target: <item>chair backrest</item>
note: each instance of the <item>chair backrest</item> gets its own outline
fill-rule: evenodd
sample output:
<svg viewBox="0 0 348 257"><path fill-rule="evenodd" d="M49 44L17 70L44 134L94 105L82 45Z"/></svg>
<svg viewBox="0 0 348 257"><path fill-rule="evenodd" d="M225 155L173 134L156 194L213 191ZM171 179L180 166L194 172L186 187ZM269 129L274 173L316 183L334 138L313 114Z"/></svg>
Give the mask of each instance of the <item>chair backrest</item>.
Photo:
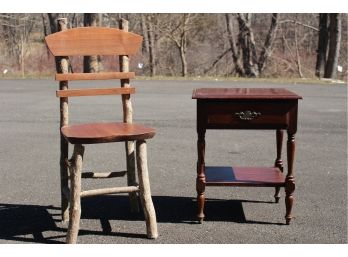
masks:
<svg viewBox="0 0 348 257"><path fill-rule="evenodd" d="M142 37L136 34L114 28L96 27L79 27L58 32L50 35L45 38L46 43L50 51L55 57L80 56L103 55L111 55L128 56L136 53L140 47L142 42ZM56 81L62 81L67 82L73 80L108 80L113 79L128 80L135 77L134 73L124 69L122 71L114 72L86 73L57 73L55 77ZM123 87L119 88L103 88L81 89L76 89L72 90L65 88L56 92L57 97L67 97L117 94L128 95L135 92L134 88L128 87Z"/></svg>
<svg viewBox="0 0 348 257"><path fill-rule="evenodd" d="M120 30L115 28L95 27L79 27L55 33L48 36L45 39L50 51L54 56L99 55L131 55L136 53L141 45L142 41L142 37L136 34Z"/></svg>

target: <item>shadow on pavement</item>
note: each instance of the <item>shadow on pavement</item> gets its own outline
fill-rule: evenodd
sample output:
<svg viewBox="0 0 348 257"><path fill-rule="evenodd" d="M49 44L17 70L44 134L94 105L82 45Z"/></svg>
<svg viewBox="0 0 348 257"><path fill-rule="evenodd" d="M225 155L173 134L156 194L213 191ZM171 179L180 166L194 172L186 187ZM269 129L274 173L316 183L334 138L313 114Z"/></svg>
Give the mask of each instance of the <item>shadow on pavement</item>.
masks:
<svg viewBox="0 0 348 257"><path fill-rule="evenodd" d="M0 204L0 238L7 240L28 242L51 243L60 243L50 239L44 238L43 232L48 231L65 231L56 226L56 222L59 218L58 216L56 221L49 212L50 211L55 211L59 214L59 209L55 207L51 206L25 205L17 204ZM32 234L32 238L27 236Z"/></svg>
<svg viewBox="0 0 348 257"><path fill-rule="evenodd" d="M65 238L66 229L58 227L56 223L60 223L60 209L52 206L24 205L18 204L0 204L0 239L15 241L46 243L61 243L61 238ZM146 238L146 234L141 234L113 232L109 220L115 220L144 221L143 212L131 213L127 196L113 195L108 196L102 196L86 198L82 198L82 212L81 219L96 219L100 220L102 231L97 231L85 230L82 226L79 232L79 235L87 234L116 236L136 238ZM152 196L155 207L158 223L174 223L197 224L196 218L196 199L189 197L167 196ZM253 224L284 225L280 223L276 223L246 220L243 209L242 202L268 203L272 202L240 200L230 200L206 199L205 209L206 221L227 221L239 223ZM59 236L51 236L45 238L43 234L46 231L53 231L58 232ZM60 241L54 240L60 238Z"/></svg>

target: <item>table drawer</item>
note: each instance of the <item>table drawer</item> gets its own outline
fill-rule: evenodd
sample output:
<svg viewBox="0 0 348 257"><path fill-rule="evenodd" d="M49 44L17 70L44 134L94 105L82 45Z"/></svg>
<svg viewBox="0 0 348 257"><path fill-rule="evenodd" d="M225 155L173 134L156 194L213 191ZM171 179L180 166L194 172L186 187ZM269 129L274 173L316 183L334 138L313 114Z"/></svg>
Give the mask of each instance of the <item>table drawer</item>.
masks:
<svg viewBox="0 0 348 257"><path fill-rule="evenodd" d="M217 128L223 129L227 128L242 129L272 129L277 128L286 129L289 124L289 113L292 108L296 107L296 105L290 102L239 102L235 103L220 101L222 102L206 102L202 111L204 111L205 115L203 115L206 128L218 129Z"/></svg>

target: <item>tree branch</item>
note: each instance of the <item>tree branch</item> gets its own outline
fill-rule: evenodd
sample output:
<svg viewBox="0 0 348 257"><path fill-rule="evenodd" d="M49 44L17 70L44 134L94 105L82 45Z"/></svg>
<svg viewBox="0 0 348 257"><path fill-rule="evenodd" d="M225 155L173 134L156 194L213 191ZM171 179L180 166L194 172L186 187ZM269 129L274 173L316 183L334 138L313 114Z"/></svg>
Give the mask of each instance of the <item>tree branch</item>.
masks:
<svg viewBox="0 0 348 257"><path fill-rule="evenodd" d="M306 27L316 31L319 31L319 29L310 25L302 23L298 21L294 20L283 20L278 22L280 23L278 24L287 23L292 23Z"/></svg>
<svg viewBox="0 0 348 257"><path fill-rule="evenodd" d="M261 74L265 67L266 62L268 57L271 55L272 47L276 35L276 31L278 26L277 20L278 22L278 14L276 13L275 12L272 16L271 25L267 35L266 38L265 42L260 55L258 62L259 73Z"/></svg>
<svg viewBox="0 0 348 257"><path fill-rule="evenodd" d="M218 62L230 51L233 49L231 48L229 48L226 50L218 56L217 57L214 62L213 62L211 66L204 70L204 73L207 73L208 72L215 67Z"/></svg>

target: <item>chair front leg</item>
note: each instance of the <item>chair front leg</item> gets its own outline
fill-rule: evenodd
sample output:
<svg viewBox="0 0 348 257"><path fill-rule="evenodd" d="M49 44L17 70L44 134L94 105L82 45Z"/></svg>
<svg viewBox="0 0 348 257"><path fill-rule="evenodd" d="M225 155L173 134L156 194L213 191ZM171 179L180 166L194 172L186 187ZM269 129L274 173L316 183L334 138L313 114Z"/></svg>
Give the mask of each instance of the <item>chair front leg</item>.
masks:
<svg viewBox="0 0 348 257"><path fill-rule="evenodd" d="M158 238L157 226L156 215L154 207L151 196L151 194L149 178L147 162L147 157L146 140L138 140L136 142L137 164L139 180L140 198L142 205L146 222L147 232L147 237L153 239Z"/></svg>
<svg viewBox="0 0 348 257"><path fill-rule="evenodd" d="M134 141L126 141L125 144L127 163L127 182L128 186L136 186L137 184L136 177L135 156ZM139 212L138 196L136 192L133 192L129 193L129 199L131 210L131 212Z"/></svg>
<svg viewBox="0 0 348 257"><path fill-rule="evenodd" d="M69 244L75 244L77 241L81 212L81 202L80 198L81 190L81 174L83 158L84 150L84 146L77 144L74 148L70 170L71 187L70 196L70 200L69 223L66 241Z"/></svg>

